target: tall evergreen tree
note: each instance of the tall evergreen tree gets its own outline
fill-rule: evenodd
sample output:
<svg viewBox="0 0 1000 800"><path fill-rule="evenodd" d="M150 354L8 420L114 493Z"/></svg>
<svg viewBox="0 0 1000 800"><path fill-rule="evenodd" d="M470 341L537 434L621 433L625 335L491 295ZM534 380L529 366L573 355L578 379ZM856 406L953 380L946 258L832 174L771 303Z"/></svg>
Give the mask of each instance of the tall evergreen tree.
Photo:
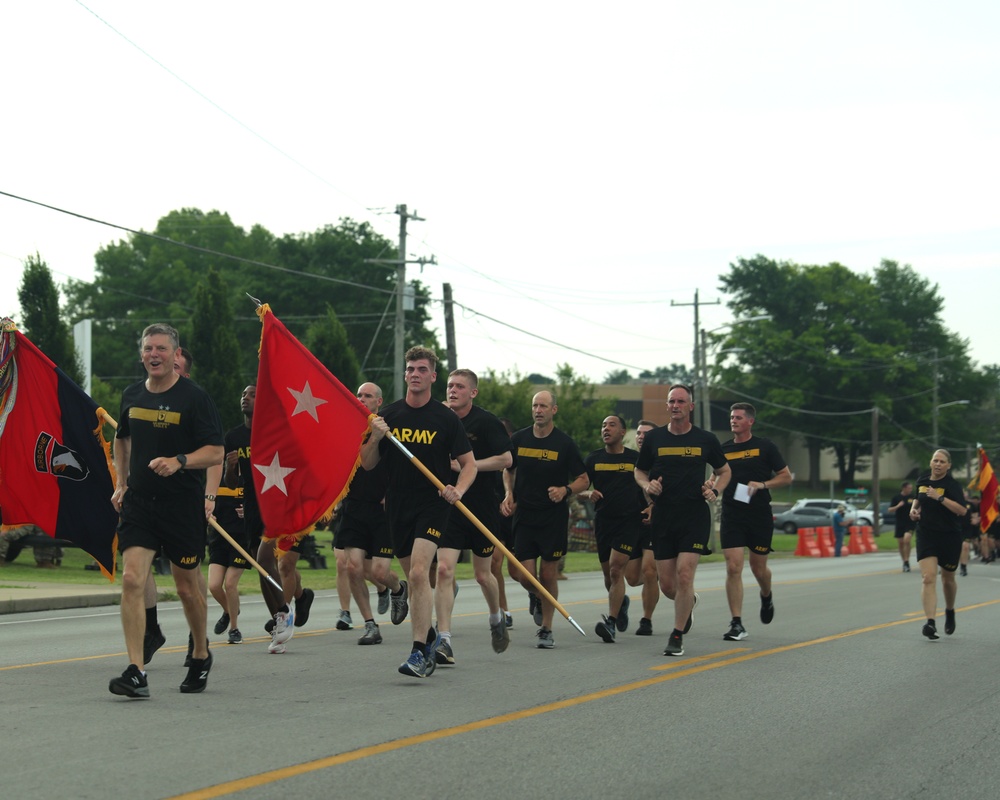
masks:
<svg viewBox="0 0 1000 800"><path fill-rule="evenodd" d="M240 369L240 348L233 330L233 315L229 304L227 287L213 267L208 267L204 280L197 285L194 292L193 333L188 341L181 344L190 349L196 361L191 377L204 388L215 401L226 429L236 426L242 419L239 402L241 392L246 383Z"/></svg>
<svg viewBox="0 0 1000 800"><path fill-rule="evenodd" d="M72 379L80 385L83 381L83 370L76 352L69 326L61 316L59 305L59 294L47 265L37 253L25 259L21 285L18 290L18 297L23 316L21 330L44 353Z"/></svg>
<svg viewBox="0 0 1000 800"><path fill-rule="evenodd" d="M312 324L307 328L303 342L307 349L314 354L319 361L350 390L355 390L362 381L362 375L356 354L350 344L346 330L332 307L327 305L326 316Z"/></svg>

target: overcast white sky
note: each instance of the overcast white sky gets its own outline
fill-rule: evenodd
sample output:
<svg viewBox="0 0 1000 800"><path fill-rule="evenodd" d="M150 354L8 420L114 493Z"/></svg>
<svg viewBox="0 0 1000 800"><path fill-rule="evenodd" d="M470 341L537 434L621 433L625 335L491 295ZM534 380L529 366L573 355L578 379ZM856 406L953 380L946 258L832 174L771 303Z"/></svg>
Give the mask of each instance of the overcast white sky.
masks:
<svg viewBox="0 0 1000 800"><path fill-rule="evenodd" d="M564 361L596 380L619 365L636 370L692 360L694 310L669 305L719 299L718 277L736 257L762 255L804 263L840 262L866 272L886 257L908 264L942 288L945 324L969 340L979 363L1000 363L995 310L1000 293L1000 166L1000 3L983 1L747 2L433 2L154 2L39 0L0 8L0 63L4 76L0 190L130 228L151 230L162 215L184 206L225 211L245 229L258 222L276 234L309 231L349 215L396 239L400 202L427 220L410 224L409 255L438 257L420 276L438 299L449 281L457 303L591 355L581 355L467 312L457 314L458 355L464 367L551 373ZM23 259L37 250L58 279L93 279L93 254L124 233L0 195L0 313L15 315ZM732 319L724 305L703 307L702 326L711 329ZM443 318L438 304L433 315L444 344Z"/></svg>

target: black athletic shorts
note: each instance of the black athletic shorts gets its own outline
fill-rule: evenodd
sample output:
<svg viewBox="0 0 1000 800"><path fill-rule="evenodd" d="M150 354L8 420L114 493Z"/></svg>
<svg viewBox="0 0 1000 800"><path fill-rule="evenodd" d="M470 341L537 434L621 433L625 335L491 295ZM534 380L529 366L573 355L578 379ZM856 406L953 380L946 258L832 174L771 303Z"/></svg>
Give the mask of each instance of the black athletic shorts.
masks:
<svg viewBox="0 0 1000 800"><path fill-rule="evenodd" d="M449 521L448 527L438 546L460 550L467 549L475 556L484 557L491 557L496 545L484 534L458 509L453 509ZM496 536L499 528L500 515L498 505L491 509L478 509L473 512L479 521L492 533Z"/></svg>
<svg viewBox="0 0 1000 800"><path fill-rule="evenodd" d="M769 508L765 507L764 512L740 508L731 510L723 507L721 518L720 541L722 549L747 547L751 552L760 555L767 555L772 551L773 519Z"/></svg>
<svg viewBox="0 0 1000 800"><path fill-rule="evenodd" d="M335 549L357 548L365 550L367 560L375 557L392 559L394 553L385 511L381 502L365 503L355 501L345 506L334 536L333 545Z"/></svg>
<svg viewBox="0 0 1000 800"><path fill-rule="evenodd" d="M960 562L962 546L962 539L961 534L944 534L918 531L917 540L917 562L929 557L936 557L940 568L945 571L952 572L957 570Z"/></svg>
<svg viewBox="0 0 1000 800"><path fill-rule="evenodd" d="M408 558L412 553L415 538L427 539L440 547L442 532L446 530L452 508L445 500L438 498L421 506L393 509L393 514L388 520L393 550L396 558Z"/></svg>
<svg viewBox="0 0 1000 800"><path fill-rule="evenodd" d="M597 550L600 563L608 562L612 549L628 556L630 560L641 558L643 550L640 537L643 532L642 517L638 514L625 517L607 518L599 514L595 517L595 537L597 544Z"/></svg>
<svg viewBox="0 0 1000 800"><path fill-rule="evenodd" d="M543 561L558 561L566 554L568 547L568 525L569 521L568 508L564 508L564 513L546 515L541 521L537 515L530 512L523 513L519 510L515 511L513 519L514 548L513 552L519 561L532 561L540 557Z"/></svg>
<svg viewBox="0 0 1000 800"><path fill-rule="evenodd" d="M206 542L205 500L200 489L197 493L179 493L162 496L140 496L130 488L124 495L118 527L119 551L124 553L126 549L136 546L159 552L161 549L170 562L184 569L195 569L204 558Z"/></svg>
<svg viewBox="0 0 1000 800"><path fill-rule="evenodd" d="M708 545L710 536L711 514L709 507L704 501L699 500L681 504L674 504L667 506L658 504L654 506L651 526L654 555L656 560L667 560L674 559L682 552L689 552L701 555L709 555L711 551Z"/></svg>

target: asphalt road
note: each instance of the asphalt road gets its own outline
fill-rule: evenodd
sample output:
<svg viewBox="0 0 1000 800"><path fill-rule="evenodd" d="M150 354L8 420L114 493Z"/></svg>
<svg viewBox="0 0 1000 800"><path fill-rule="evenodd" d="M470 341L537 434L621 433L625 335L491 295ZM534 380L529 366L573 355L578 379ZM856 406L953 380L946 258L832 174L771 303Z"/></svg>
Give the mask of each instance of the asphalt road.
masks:
<svg viewBox="0 0 1000 800"><path fill-rule="evenodd" d="M605 602L599 574L576 574L560 585L561 600L589 635L584 637L557 618L554 651L536 650L524 592L508 582L515 618L511 648L500 657L491 652L484 603L473 581L462 584L453 627L457 664L421 681L395 672L408 651L409 625L382 624L383 645L357 647L359 632L335 631L336 593L318 595L309 625L295 634L285 655L267 655L262 603L247 602L241 626L249 641L242 646L214 645L215 666L204 695L179 694L186 629L178 604L163 604L160 615L168 642L148 667L152 699L134 702L109 694L106 683L126 666L116 607L7 615L0 619L0 703L4 720L3 796L25 798L331 798L543 797L548 798L878 798L993 797L1000 708L995 675L999 645L1000 567L973 565L959 587L957 633L932 643L921 636L920 576L901 573L894 555L873 554L839 559L784 559L774 561L776 617L769 627L759 624L755 589L748 587L744 619L751 637L735 643L722 640L729 621L722 564L703 565L698 572L699 607L681 659L662 656L673 605L663 598L654 618L654 638L635 637L639 592L633 589L633 623L614 645L603 644L592 631Z"/></svg>

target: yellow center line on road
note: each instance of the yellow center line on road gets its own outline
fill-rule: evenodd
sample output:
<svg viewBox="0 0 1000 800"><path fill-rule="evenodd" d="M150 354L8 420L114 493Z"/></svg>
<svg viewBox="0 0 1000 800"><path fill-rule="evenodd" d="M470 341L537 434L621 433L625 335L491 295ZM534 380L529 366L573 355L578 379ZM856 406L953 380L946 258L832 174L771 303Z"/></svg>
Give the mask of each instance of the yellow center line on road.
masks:
<svg viewBox="0 0 1000 800"><path fill-rule="evenodd" d="M835 641L866 633L912 623L912 619L904 619L756 652L743 652L749 648L740 648L678 662L678 666L686 667L676 671L567 699L464 724L365 747L303 763L261 773L174 796L166 800L211 800L302 775L419 745L479 731L608 698L716 669L802 648ZM1000 603L1000 599L956 609L960 611L968 611ZM666 669L671 667L663 666L652 669ZM718 659L729 654L734 657Z"/></svg>

